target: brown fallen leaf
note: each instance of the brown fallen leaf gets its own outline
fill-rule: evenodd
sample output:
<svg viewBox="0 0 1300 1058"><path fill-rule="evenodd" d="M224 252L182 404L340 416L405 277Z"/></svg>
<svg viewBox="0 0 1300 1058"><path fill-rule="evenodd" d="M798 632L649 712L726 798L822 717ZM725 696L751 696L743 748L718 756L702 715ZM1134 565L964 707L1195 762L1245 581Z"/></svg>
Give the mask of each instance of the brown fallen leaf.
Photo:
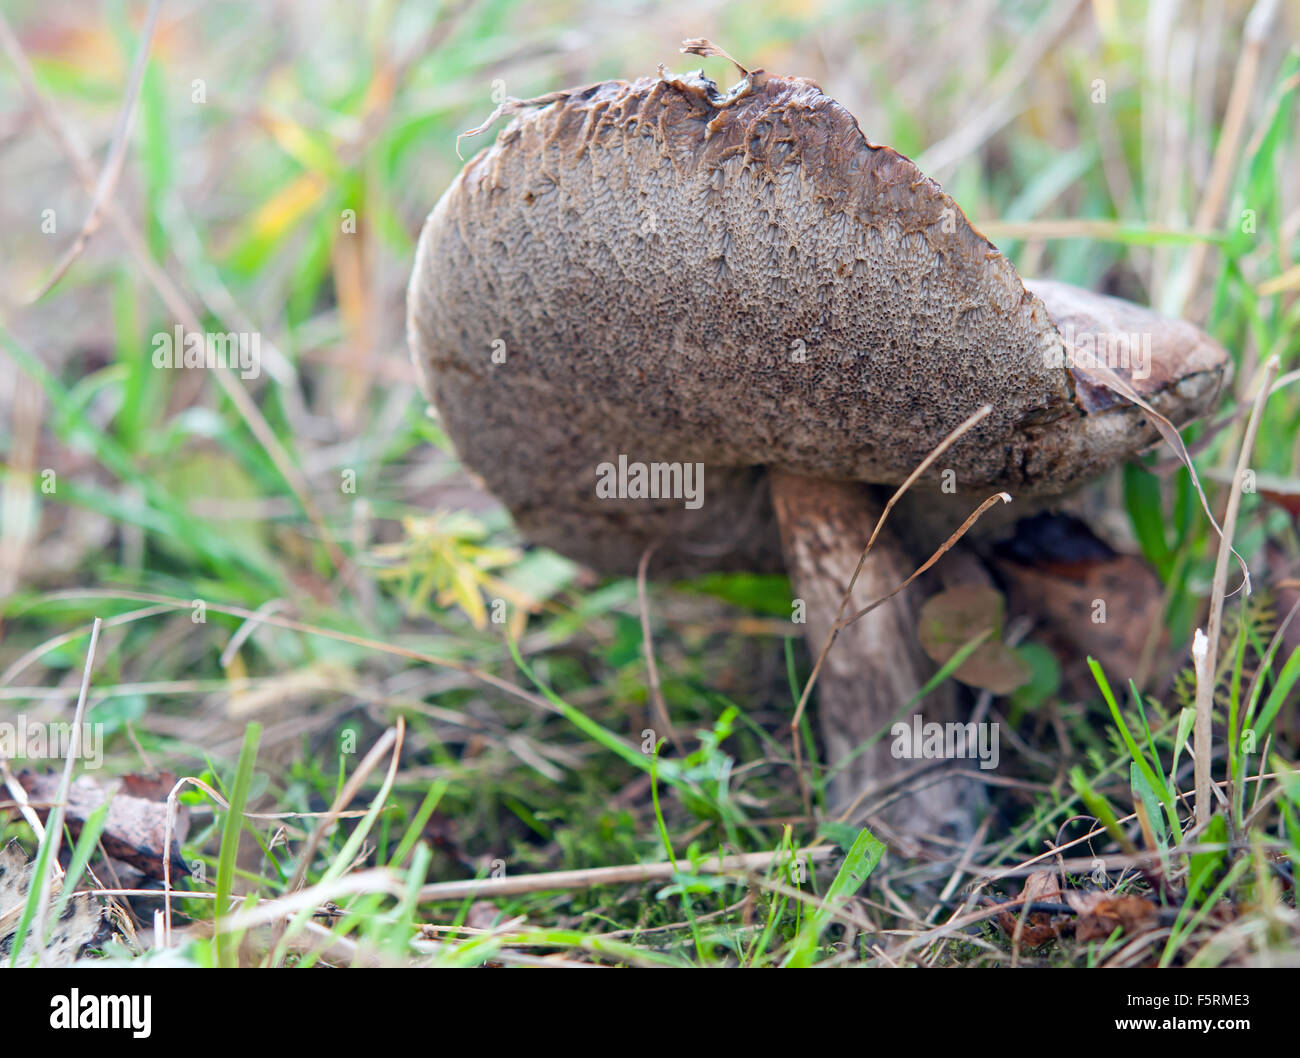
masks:
<svg viewBox="0 0 1300 1058"><path fill-rule="evenodd" d="M1035 635L1060 658L1067 685L1076 692L1096 690L1083 658L1094 656L1108 672L1137 673L1150 628L1159 626L1163 591L1158 575L1140 558L1116 553L1076 518L1056 513L1034 516L1017 524L1015 534L995 548L995 567L1006 587L1010 613L1030 615L1037 624ZM1158 648L1168 640L1161 630Z"/></svg>
<svg viewBox="0 0 1300 1058"><path fill-rule="evenodd" d="M1056 871L1042 870L1030 874L1014 906L998 913L995 920L1008 937L1015 937L1024 904L1063 904L1061 915L1033 910L1027 915L1021 933L1021 945L1027 948L1035 948L1071 932L1078 941L1108 938L1118 927L1126 934L1141 934L1160 924L1162 912L1158 905L1145 897L1100 890L1061 890ZM1072 918L1064 912L1067 905L1077 916Z"/></svg>
<svg viewBox="0 0 1300 1058"><path fill-rule="evenodd" d="M162 775L155 778L134 775L123 778L119 788L106 787L90 776L84 775L74 781L69 791L65 822L75 841L89 815L111 796L112 800L100 841L109 856L130 865L149 878L161 880L163 876L162 856L167 810L165 798L175 782L174 776ZM58 798L60 779L59 774L22 771L17 777L41 819L47 819L50 805ZM188 830L189 811L183 804L178 806L172 833L171 870L173 879L191 873L181 856L180 847Z"/></svg>
<svg viewBox="0 0 1300 1058"><path fill-rule="evenodd" d="M1066 903L1079 914L1075 926L1075 938L1081 942L1109 937L1117 927L1130 935L1145 932L1155 927L1160 921L1160 908L1150 900L1134 895L1100 891L1080 892L1074 891L1065 894Z"/></svg>
<svg viewBox="0 0 1300 1058"><path fill-rule="evenodd" d="M1300 491L1287 490L1259 487L1259 493L1264 499L1286 511L1291 517L1293 521L1300 525Z"/></svg>
<svg viewBox="0 0 1300 1058"><path fill-rule="evenodd" d="M1073 922L1039 911L1032 911L1027 915L1023 915L1023 905L1039 903L1061 903L1062 897L1058 877L1054 870L1043 870L1029 874L1017 902L1017 908L1000 912L994 920L1009 938L1015 937L1018 928L1021 946L1028 948L1038 948L1051 941L1059 938L1063 929L1068 929ZM1020 925L1022 914L1024 918L1024 926Z"/></svg>
<svg viewBox="0 0 1300 1058"><path fill-rule="evenodd" d="M1005 602L1000 592L987 584L961 583L939 592L929 598L921 608L918 623L918 637L927 655L942 666L963 646L983 633L990 633L990 638L979 645L953 673L954 678L966 684L1002 695L1008 694L1029 681L1032 674L1027 663L1010 647L1001 641Z"/></svg>

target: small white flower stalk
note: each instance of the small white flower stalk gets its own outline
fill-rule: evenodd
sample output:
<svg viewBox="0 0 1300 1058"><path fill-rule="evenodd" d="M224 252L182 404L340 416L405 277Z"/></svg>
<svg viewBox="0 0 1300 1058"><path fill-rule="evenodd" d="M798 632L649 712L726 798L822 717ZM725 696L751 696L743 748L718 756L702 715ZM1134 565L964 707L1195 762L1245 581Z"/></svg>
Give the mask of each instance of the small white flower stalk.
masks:
<svg viewBox="0 0 1300 1058"><path fill-rule="evenodd" d="M1193 643L1191 650L1198 689L1201 683L1209 678L1206 668L1206 664L1208 659L1209 641L1205 633L1201 628L1196 628Z"/></svg>
<svg viewBox="0 0 1300 1058"><path fill-rule="evenodd" d="M1195 632L1191 650L1196 680L1196 712L1193 733L1194 767L1194 780L1198 823L1209 819L1210 789L1210 766L1212 727L1211 722L1215 679L1210 654L1210 639L1199 626Z"/></svg>

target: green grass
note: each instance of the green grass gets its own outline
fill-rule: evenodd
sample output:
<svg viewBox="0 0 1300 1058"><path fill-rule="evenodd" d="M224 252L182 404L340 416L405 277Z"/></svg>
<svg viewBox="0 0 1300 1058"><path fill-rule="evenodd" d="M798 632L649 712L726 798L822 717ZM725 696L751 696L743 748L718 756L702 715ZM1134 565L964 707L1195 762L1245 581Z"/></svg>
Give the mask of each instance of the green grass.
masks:
<svg viewBox="0 0 1300 1058"><path fill-rule="evenodd" d="M458 169L454 138L490 113L495 79L521 98L579 81L698 66L728 81L725 62L681 58L655 19L631 15L582 53L564 49L591 11L485 0L454 17L443 47L405 66L403 59L434 23L423 4L345 5L303 27L246 7L197 11L163 25L144 80L118 202L205 329L261 333L265 371L244 387L289 464L278 461L249 417L210 379L151 367L151 338L178 320L110 223L37 306L21 307L74 237L89 203L39 117L22 126L7 154L0 254L7 261L0 346L16 395L1 404L3 539L10 558L0 571L0 716L70 714L93 617L105 621L88 705L106 735L107 777L162 767L221 789L229 810L192 788L185 862L206 867L175 898L174 957L199 965L433 962L444 966L574 959L632 965L807 965L899 962L973 966L1269 961L1300 947L1292 869L1300 853L1300 785L1294 771L1300 653L1286 649L1278 581L1300 551L1294 522L1257 493L1246 494L1234 545L1259 573L1257 596L1229 599L1218 663L1215 778L1232 780L1208 834L1190 836L1190 637L1204 617L1217 542L1186 476L1128 468L1106 487L1132 543L1162 579L1171 659L1146 680L1090 662L1097 688L1071 695L1042 655L1033 692L1014 701L1017 734L1046 753L1005 753L995 812L976 870L1024 869L992 885L943 891L959 855L912 859L860 825L805 814L788 722L810 668L782 578L734 575L650 588L649 607L662 692L683 745L663 748L648 684L635 582L595 579L570 562L521 542L504 514L466 484L406 365L401 297L420 221ZM1162 80L1146 52L1144 7L1124 0L1088 36L1086 18L1023 74L1026 108L938 176L978 225L1016 222L1018 236L999 243L1024 272L1120 290L1172 312L1196 245L1208 241L1203 296L1186 307L1235 358L1231 411L1266 358L1300 369L1300 282L1282 280L1300 256L1296 54L1267 49L1223 207L1207 235L1192 228L1224 107ZM861 14L852 5L760 3L708 18L697 30L768 70L810 75L857 113L869 138L918 155L989 104L988 85L1043 16L1009 3L963 62L941 61L963 31L920 8ZM937 929L983 897L1014 898L1030 861L1062 842L1072 878L1148 840L1168 890L1158 894L1152 873L1124 873L1124 890L1156 895L1177 915L1171 931L1135 953L1124 936L1022 952L988 922ZM49 35L43 7L20 2L10 18L52 106L102 161L140 29L131 5L106 3L84 38ZM1300 386L1269 399L1251 464L1259 475L1299 489ZM520 875L673 861L673 870L651 881L504 891ZM1245 416L1216 434L1187 430L1213 507L1222 511ZM1229 84L1241 41L1234 29L1197 59ZM816 814L827 782L808 726L800 754ZM0 119L26 112L14 70L0 62ZM1154 136L1183 122L1190 133L1172 167ZM1097 238L1054 237L1054 220L1106 223ZM401 755L361 763L401 718ZM0 836L37 844L19 815L0 814ZM719 856L770 852L762 866L718 870ZM476 877L499 887L478 897L436 886ZM75 843L73 881L100 864L85 842ZM359 773L345 817L316 827ZM117 940L108 954L141 964L157 956ZM37 232L45 207L57 209L57 234ZM829 845L834 852L795 863L796 850ZM321 515L305 509L293 480L304 482ZM1088 98L1095 79L1106 79L1106 103ZM917 41L936 43L929 75Z"/></svg>

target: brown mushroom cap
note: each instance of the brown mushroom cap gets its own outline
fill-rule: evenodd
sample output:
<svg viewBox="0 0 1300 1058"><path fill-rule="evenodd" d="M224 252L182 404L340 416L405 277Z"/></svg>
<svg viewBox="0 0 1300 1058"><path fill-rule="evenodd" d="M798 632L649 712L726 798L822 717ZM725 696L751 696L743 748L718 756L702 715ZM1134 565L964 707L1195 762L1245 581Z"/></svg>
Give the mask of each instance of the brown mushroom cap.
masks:
<svg viewBox="0 0 1300 1058"><path fill-rule="evenodd" d="M458 176L426 220L409 289L409 330L419 378L462 459L508 507L527 536L604 571L630 572L648 543L661 541L660 569L780 568L780 544L763 489L764 466L819 478L897 484L960 422L986 402L994 411L943 457L962 491L1049 495L1065 491L1157 440L1144 412L1066 367L1063 327L1150 335L1151 373L1131 382L1156 409L1178 424L1206 410L1218 395L1228 360L1224 351L1198 330L1131 304L1055 283L1026 284L941 187L896 151L869 143L851 114L808 80L754 74L730 97L699 75L603 83L555 94L517 117ZM686 510L681 499L603 499L596 496L596 467L624 455L634 461L704 464L704 505Z"/></svg>

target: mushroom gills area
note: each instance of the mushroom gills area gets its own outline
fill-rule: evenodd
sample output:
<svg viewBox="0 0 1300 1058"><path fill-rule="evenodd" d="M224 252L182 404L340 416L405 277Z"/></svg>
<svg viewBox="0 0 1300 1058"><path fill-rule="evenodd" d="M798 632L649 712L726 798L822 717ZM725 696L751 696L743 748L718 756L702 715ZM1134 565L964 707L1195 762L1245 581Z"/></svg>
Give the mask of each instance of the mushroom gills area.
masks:
<svg viewBox="0 0 1300 1058"><path fill-rule="evenodd" d="M814 695L829 768L839 769L829 788L832 811L842 811L855 803L892 828L916 836L927 834L960 841L972 834L983 790L976 782L947 775L950 763L894 757L890 728L897 720L912 724L912 713L920 713L924 723L956 721L960 701L955 684L948 680L909 710L905 708L936 669L923 652L917 636L916 584L841 630L819 673ZM796 598L804 603L805 635L811 659L815 660L835 624L843 595L884 506L866 485L810 478L775 470L768 474L787 568ZM876 539L855 584L845 614L855 613L897 588L916 567L887 527ZM872 738L876 741L859 753L857 748Z"/></svg>

